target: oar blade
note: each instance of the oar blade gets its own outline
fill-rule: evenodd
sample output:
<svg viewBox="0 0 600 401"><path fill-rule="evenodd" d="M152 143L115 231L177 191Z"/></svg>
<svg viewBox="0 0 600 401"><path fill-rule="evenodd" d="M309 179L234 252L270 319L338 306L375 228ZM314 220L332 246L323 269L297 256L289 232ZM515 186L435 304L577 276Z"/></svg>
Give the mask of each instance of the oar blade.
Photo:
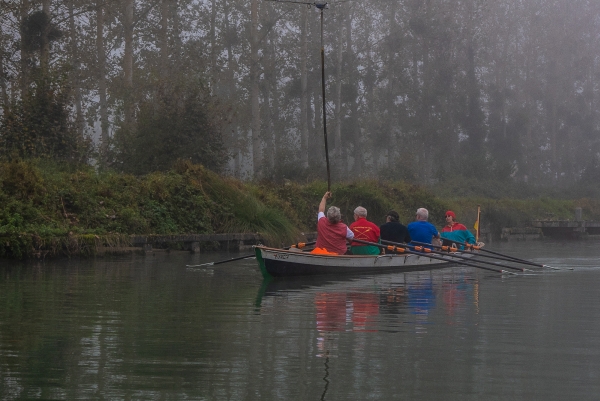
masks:
<svg viewBox="0 0 600 401"><path fill-rule="evenodd" d="M186 265L187 268L204 267L218 265L244 259L254 259L256 258L255 254L250 254L237 257L224 260L195 265ZM310 242L306 243L299 243L283 249L288 249L292 247L303 248L314 244L317 242Z"/></svg>
<svg viewBox="0 0 600 401"><path fill-rule="evenodd" d="M208 262L210 263L206 263L197 265L186 265L186 267L198 267L211 266L215 264L215 262Z"/></svg>

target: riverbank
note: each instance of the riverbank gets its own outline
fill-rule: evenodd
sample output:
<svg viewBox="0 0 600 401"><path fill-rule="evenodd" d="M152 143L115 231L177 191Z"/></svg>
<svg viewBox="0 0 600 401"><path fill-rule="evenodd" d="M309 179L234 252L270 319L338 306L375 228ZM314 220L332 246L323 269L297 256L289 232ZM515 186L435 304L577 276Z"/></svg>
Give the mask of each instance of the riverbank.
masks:
<svg viewBox="0 0 600 401"><path fill-rule="evenodd" d="M95 254L99 248L122 248L130 246L133 235L165 235L239 233L258 233L265 243L277 246L302 240L302 233L315 231L317 205L326 189L326 182L317 182L302 184L290 182L279 185L271 183L246 183L230 178L220 176L201 166L182 161L177 163L171 171L139 177L111 172L97 172L91 167L78 167L38 161L14 161L0 164L0 257L18 259ZM594 199L560 200L547 198L533 199L496 199L471 197L441 198L423 187L403 182L379 182L374 180L335 184L332 188L334 196L331 203L341 208L344 220L349 223L355 206L362 205L369 210L369 219L380 224L389 209L397 210L403 223L412 221L416 208L423 207L429 208L431 221L439 227L443 225L443 214L448 209L454 210L461 221L471 228L475 220L477 204L482 206L482 226L499 239L503 227L525 227L533 220L572 218L574 209L580 206L587 220L600 220L600 202ZM218 244L204 243L203 249L215 248Z"/></svg>

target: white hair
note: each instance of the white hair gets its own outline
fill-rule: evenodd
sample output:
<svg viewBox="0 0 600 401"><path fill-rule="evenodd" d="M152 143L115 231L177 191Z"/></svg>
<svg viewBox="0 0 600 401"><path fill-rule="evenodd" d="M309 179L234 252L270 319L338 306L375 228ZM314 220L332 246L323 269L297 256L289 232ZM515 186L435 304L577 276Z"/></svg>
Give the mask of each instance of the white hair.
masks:
<svg viewBox="0 0 600 401"><path fill-rule="evenodd" d="M366 218L367 216L367 211L364 207L360 206L359 206L354 210L354 214L360 217L362 217Z"/></svg>
<svg viewBox="0 0 600 401"><path fill-rule="evenodd" d="M428 210L424 208L419 208L416 213L421 219L422 220L426 221L428 218Z"/></svg>
<svg viewBox="0 0 600 401"><path fill-rule="evenodd" d="M337 223L341 221L341 212L339 208L334 206L332 206L328 209L327 213L327 217L329 221L333 224Z"/></svg>

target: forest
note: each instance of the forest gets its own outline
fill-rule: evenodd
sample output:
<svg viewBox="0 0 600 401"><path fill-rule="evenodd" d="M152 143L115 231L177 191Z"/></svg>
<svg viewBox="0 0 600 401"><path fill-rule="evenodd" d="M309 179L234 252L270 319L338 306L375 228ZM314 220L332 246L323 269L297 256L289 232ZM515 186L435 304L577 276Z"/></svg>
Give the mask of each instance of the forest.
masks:
<svg viewBox="0 0 600 401"><path fill-rule="evenodd" d="M0 160L47 157L140 175L169 169L177 159L188 159L220 173L247 180L306 181L325 179L321 85L321 28L324 44L327 129L333 181L364 179L401 180L430 185L459 178L505 181L536 186L566 187L600 178L600 124L598 102L600 87L600 3L593 0L419 0L331 1L324 10L322 26L318 7L293 2L258 0L39 0L4 0L0 13Z"/></svg>

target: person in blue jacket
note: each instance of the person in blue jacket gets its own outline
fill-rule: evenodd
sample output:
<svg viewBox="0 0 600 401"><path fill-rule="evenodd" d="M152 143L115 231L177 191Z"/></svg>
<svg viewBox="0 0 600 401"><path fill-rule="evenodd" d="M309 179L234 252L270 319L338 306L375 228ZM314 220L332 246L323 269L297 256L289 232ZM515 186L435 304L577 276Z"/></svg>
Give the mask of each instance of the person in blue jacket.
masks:
<svg viewBox="0 0 600 401"><path fill-rule="evenodd" d="M434 225L428 222L428 210L424 208L419 208L416 212L416 217L414 222L408 224L408 230L411 238L413 242L418 242L423 243L432 244L434 238L439 239L440 235Z"/></svg>

